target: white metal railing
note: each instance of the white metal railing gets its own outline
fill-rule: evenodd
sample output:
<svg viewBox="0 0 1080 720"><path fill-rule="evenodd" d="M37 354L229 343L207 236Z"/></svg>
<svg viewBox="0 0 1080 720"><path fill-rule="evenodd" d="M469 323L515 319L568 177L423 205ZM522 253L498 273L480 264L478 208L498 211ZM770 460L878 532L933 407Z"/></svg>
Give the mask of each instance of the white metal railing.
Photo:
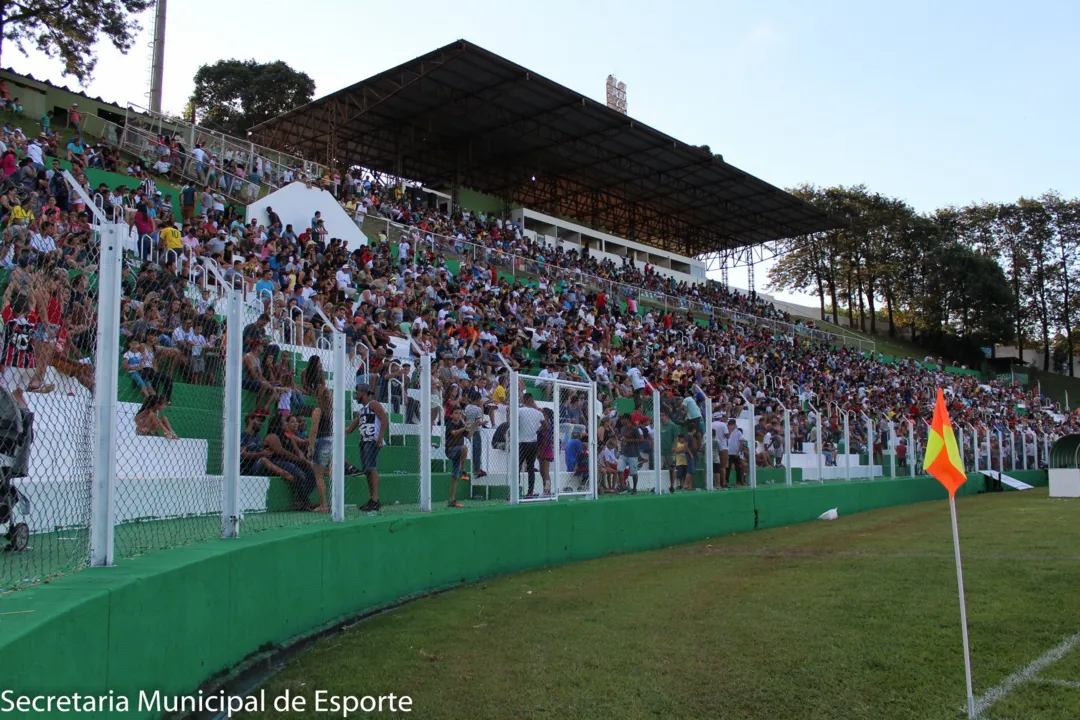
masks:
<svg viewBox="0 0 1080 720"><path fill-rule="evenodd" d="M157 153L158 135L133 123L122 126L95 115L88 115L80 132L83 136L98 137L121 150L137 157L148 165L145 169L153 176L156 171L154 161L160 159ZM224 166L225 158L214 169L214 188L232 201L248 203L268 191L280 188L280 178L275 178L269 173L261 173L259 183L252 183L249 179L227 171ZM179 177L200 186L209 184L209 167L206 173L198 174L197 163L189 148L182 157L182 162L178 164L170 163L169 173L156 173L161 175L176 173Z"/></svg>
<svg viewBox="0 0 1080 720"><path fill-rule="evenodd" d="M146 124L146 130L153 131L156 122L158 135L165 134L182 137L186 142L189 150L194 149L199 142L203 147L217 152L223 160L230 159L244 164L253 159L267 169L275 179L280 179L287 170L301 170L308 176L320 176L327 170L323 166L296 155L262 146L248 140L193 124L185 119L169 117L130 102L126 109L125 125Z"/></svg>

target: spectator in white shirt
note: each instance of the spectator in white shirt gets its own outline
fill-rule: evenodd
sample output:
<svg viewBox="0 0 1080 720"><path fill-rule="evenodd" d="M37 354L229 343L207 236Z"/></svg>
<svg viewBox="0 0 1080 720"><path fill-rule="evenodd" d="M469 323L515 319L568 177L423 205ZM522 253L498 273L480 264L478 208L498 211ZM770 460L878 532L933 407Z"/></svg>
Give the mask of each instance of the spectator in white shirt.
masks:
<svg viewBox="0 0 1080 720"><path fill-rule="evenodd" d="M346 297L352 297L356 295L357 290L352 281L351 267L347 264L342 266L336 274L336 281L337 287L345 293Z"/></svg>
<svg viewBox="0 0 1080 720"><path fill-rule="evenodd" d="M534 496L535 476L535 468L538 452L538 438L546 422L543 412L538 409L534 398L530 395L526 394L518 411L518 449L521 468L526 470L528 477L528 488L527 497ZM519 388L513 388L510 392L518 392Z"/></svg>
<svg viewBox="0 0 1080 720"><path fill-rule="evenodd" d="M727 445L729 466L735 470L736 478L736 485L744 485L744 471L741 458L741 452L743 440L743 434L741 429L737 425L734 419L728 420L728 428ZM721 487L727 487L728 479L728 472L721 477Z"/></svg>

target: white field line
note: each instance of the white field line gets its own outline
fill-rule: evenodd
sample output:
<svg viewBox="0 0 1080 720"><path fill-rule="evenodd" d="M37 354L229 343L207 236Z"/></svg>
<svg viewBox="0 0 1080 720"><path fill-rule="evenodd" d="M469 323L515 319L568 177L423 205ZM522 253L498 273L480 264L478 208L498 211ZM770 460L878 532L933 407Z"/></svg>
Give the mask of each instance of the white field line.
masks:
<svg viewBox="0 0 1080 720"><path fill-rule="evenodd" d="M1072 681L1053 678L1036 678L1034 681L1040 684L1051 685L1076 689L1080 689L1080 681Z"/></svg>
<svg viewBox="0 0 1080 720"><path fill-rule="evenodd" d="M1049 665L1061 659L1080 643L1080 632L1065 639L1058 645L1033 662L1009 676L999 684L984 693L975 699L975 717L978 718L996 702L1006 697L1017 687L1025 683L1036 681L1039 673Z"/></svg>

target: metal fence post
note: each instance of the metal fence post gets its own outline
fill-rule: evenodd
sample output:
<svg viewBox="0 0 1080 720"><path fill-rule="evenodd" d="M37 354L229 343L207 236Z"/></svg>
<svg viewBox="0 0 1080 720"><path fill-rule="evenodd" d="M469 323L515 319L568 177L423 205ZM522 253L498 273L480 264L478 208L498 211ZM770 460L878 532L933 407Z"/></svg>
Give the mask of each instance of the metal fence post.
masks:
<svg viewBox="0 0 1080 720"><path fill-rule="evenodd" d="M1049 469L1050 454L1049 449L1049 433L1044 431L1043 436L1043 461Z"/></svg>
<svg viewBox="0 0 1080 720"><path fill-rule="evenodd" d="M331 472L331 508L333 521L342 522L345 518L345 442L347 390L350 373L346 358L346 339L343 332L334 332L333 339L333 429ZM350 381L355 384L355 376ZM312 428L314 433L318 428Z"/></svg>
<svg viewBox="0 0 1080 720"><path fill-rule="evenodd" d="M909 471L909 476L913 478L915 477L915 465L917 458L917 454L914 442L914 423L909 417L908 422L908 452L907 452Z"/></svg>
<svg viewBox="0 0 1080 720"><path fill-rule="evenodd" d="M224 400L222 500L222 514L221 521L222 537L234 538L239 536L241 515L239 497L240 471L240 434L243 423L241 417L241 386L243 343L242 302L239 291L229 287L226 291L226 336Z"/></svg>
<svg viewBox="0 0 1080 720"><path fill-rule="evenodd" d="M705 432L703 436L705 447L704 457L705 471L705 487L706 491L713 491L715 488L714 469L714 454L715 432L712 426L713 418L713 408L711 398L706 397L705 402Z"/></svg>
<svg viewBox="0 0 1080 720"><path fill-rule="evenodd" d="M519 426L518 415L520 403L520 385L518 372L513 369L510 373L509 402L509 430L508 434L510 462L508 470L508 480L510 487L510 504L518 504L520 499L519 474L520 465L519 448Z"/></svg>
<svg viewBox="0 0 1080 720"><path fill-rule="evenodd" d="M868 456L868 466L869 480L872 481L875 479L874 437L873 424L871 418L864 413L861 413L866 422L867 434Z"/></svg>
<svg viewBox="0 0 1080 720"><path fill-rule="evenodd" d="M430 353L424 351L420 356L421 369L420 376L420 460L420 510L424 512L430 511L432 506L432 472L431 451L432 447L431 404L432 371Z"/></svg>
<svg viewBox="0 0 1080 720"><path fill-rule="evenodd" d="M974 472L979 472L979 440L977 427L973 425L969 425L972 431L972 442L973 464Z"/></svg>
<svg viewBox="0 0 1080 720"><path fill-rule="evenodd" d="M655 492L658 496L663 493L663 474L662 469L663 463L661 441L660 410L660 393L654 386L652 394L652 399L653 403L652 407L653 415L652 422L653 462L656 475L656 483Z"/></svg>
<svg viewBox="0 0 1080 720"><path fill-rule="evenodd" d="M599 449L597 439L597 414L596 410L597 400L597 387L595 381L590 381L589 388L588 411L589 471L589 497L595 500L598 496L598 455Z"/></svg>
<svg viewBox="0 0 1080 720"><path fill-rule="evenodd" d="M822 424L823 420L821 414L813 405L808 403L808 405L815 415L816 442L815 447L817 458L818 481L824 483L823 463L824 457L823 453L822 432Z"/></svg>
<svg viewBox="0 0 1080 720"><path fill-rule="evenodd" d="M115 490L117 439L117 403L119 360L120 301L122 274L122 233L120 224L102 222L97 225L100 241L99 291L97 323L96 373L94 399L94 461L91 491L90 541L90 566L112 566L114 557Z"/></svg>
<svg viewBox="0 0 1080 720"><path fill-rule="evenodd" d="M1003 438L1002 434L1000 430L997 431L998 447L998 469L999 473L1003 473L1005 469L1003 461Z"/></svg>
<svg viewBox="0 0 1080 720"><path fill-rule="evenodd" d="M785 478L785 483L786 487L792 487L791 450L792 440L790 432L790 411L785 407L783 407L784 421L784 435L785 451L784 456Z"/></svg>
<svg viewBox="0 0 1080 720"><path fill-rule="evenodd" d="M890 479L896 479L896 461L897 439L895 421L889 420L888 423L890 439L889 438L890 448Z"/></svg>
<svg viewBox="0 0 1080 720"><path fill-rule="evenodd" d="M1027 432L1026 427L1021 433L1022 467L1025 471L1028 470L1027 449Z"/></svg>
<svg viewBox="0 0 1080 720"><path fill-rule="evenodd" d="M560 429L561 387L558 379L552 379L552 400L553 408L552 419L553 425L552 430L553 466L552 479L553 485L552 490L554 498L558 501L561 483L558 470L560 458Z"/></svg>
<svg viewBox="0 0 1080 720"><path fill-rule="evenodd" d="M840 411L843 413L844 433L844 454L845 480L850 482L851 478L850 471L850 445L849 422L849 412L845 411Z"/></svg>
<svg viewBox="0 0 1080 720"><path fill-rule="evenodd" d="M961 466L962 467L966 466L965 457L965 440L963 427L957 427L957 435L959 455Z"/></svg>
<svg viewBox="0 0 1080 720"><path fill-rule="evenodd" d="M748 441L749 461L749 480L751 488L756 488L757 484L756 431L755 433L756 423L755 413L751 409L750 418L750 437Z"/></svg>

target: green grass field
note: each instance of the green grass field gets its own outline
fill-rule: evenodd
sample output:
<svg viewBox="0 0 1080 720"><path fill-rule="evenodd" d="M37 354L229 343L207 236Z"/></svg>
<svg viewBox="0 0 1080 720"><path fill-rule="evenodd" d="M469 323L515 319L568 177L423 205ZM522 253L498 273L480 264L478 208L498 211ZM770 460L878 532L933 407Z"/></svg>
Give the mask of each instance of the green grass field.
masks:
<svg viewBox="0 0 1080 720"><path fill-rule="evenodd" d="M614 557L520 574L446 592L371 618L318 642L265 685L270 698L288 690L311 698L316 690L355 695L392 693L411 695L416 718L912 718L963 718L964 674L948 504L941 501L726 537L660 551ZM1080 502L1049 499L1044 488L1022 493L985 494L959 500L975 691L982 718L1077 718L1080 709ZM1041 658L1044 664L1035 677L1008 678ZM1061 657L1047 663L1047 653L1057 648Z"/></svg>

